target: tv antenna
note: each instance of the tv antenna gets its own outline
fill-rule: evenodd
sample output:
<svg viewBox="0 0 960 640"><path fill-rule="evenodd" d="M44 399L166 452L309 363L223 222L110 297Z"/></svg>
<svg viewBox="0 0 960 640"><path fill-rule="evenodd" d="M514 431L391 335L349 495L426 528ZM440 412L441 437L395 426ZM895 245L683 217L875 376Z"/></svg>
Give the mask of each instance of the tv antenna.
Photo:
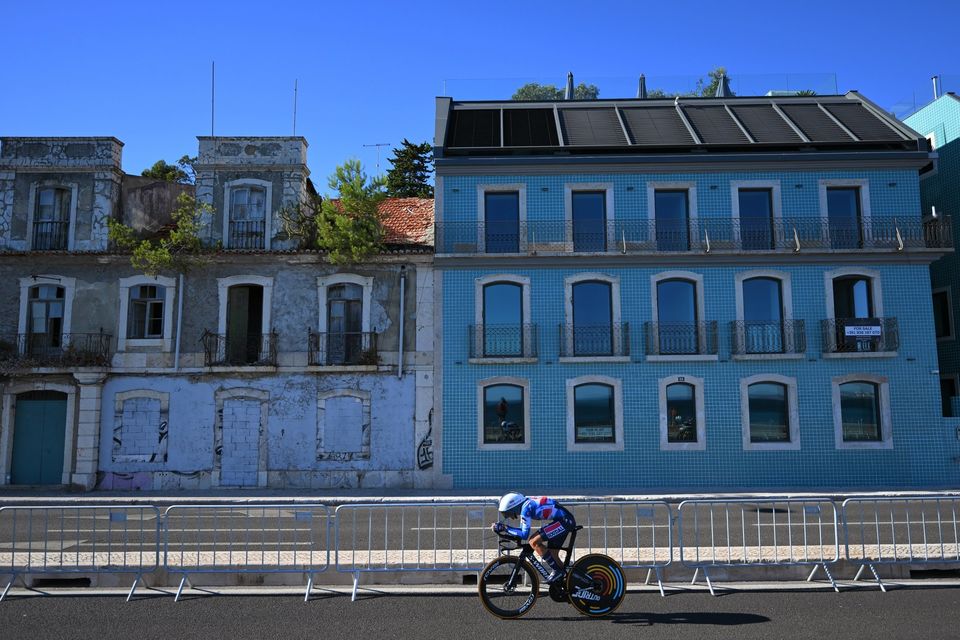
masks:
<svg viewBox="0 0 960 640"><path fill-rule="evenodd" d="M388 142L384 143L362 144L363 147L377 147L377 158L376 169L377 175L380 175L380 148L392 145Z"/></svg>

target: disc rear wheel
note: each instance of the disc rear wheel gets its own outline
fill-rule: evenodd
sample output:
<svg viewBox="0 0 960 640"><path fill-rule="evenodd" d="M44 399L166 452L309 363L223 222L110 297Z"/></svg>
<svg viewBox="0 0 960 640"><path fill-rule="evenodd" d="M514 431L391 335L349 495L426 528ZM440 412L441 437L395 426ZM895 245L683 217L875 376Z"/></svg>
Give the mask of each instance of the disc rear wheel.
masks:
<svg viewBox="0 0 960 640"><path fill-rule="evenodd" d="M539 579L531 566L526 562L520 563L517 557L504 555L495 559L486 566L481 573L478 585L479 596L485 608L492 614L500 618L508 619L522 616L535 604L539 589Z"/></svg>
<svg viewBox="0 0 960 640"><path fill-rule="evenodd" d="M619 564L610 557L600 554L590 554L579 559L573 566L567 578L567 591L569 595L569 601L581 614L597 617L607 615L617 609L622 602L626 591L626 583L623 571Z"/></svg>

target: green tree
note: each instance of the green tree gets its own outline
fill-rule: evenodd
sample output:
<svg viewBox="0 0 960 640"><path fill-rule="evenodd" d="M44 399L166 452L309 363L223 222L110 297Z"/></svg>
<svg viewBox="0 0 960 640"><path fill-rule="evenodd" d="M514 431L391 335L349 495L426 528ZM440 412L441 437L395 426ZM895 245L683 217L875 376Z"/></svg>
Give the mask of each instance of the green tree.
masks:
<svg viewBox="0 0 960 640"><path fill-rule="evenodd" d="M817 95L816 91L815 91L811 89L803 89L805 90L800 90L796 92L796 96L815 96Z"/></svg>
<svg viewBox="0 0 960 640"><path fill-rule="evenodd" d="M722 66L718 66L708 72L707 77L698 79L696 85L693 95L703 97L714 97L722 79L726 74L726 68ZM731 96L735 94L731 90Z"/></svg>
<svg viewBox="0 0 960 640"><path fill-rule="evenodd" d="M433 187L429 182L432 171L433 155L432 146L427 142L416 144L410 142L404 137L401 147L393 149L393 157L389 159L393 167L387 172L386 181L387 195L391 197L420 197L429 198L434 196Z"/></svg>
<svg viewBox="0 0 960 640"><path fill-rule="evenodd" d="M326 198L322 201L317 222L318 247L326 251L328 261L334 264L359 263L382 251L384 232L379 215L379 205L386 196L384 189L384 180L380 177L369 178L365 173L359 160L352 159L339 166L329 178L328 185L337 195L333 198Z"/></svg>
<svg viewBox="0 0 960 640"><path fill-rule="evenodd" d="M515 100L524 100L547 101L562 100L566 91L551 84L543 85L535 82L525 84L516 90L510 99ZM599 91L596 85L580 83L574 87L574 99L581 100L592 100L597 99L599 95Z"/></svg>
<svg viewBox="0 0 960 640"><path fill-rule="evenodd" d="M112 219L108 220L108 238L119 248L131 252L131 263L134 268L150 275L156 275L162 272L176 272L183 273L203 263L203 250L200 234L203 216L212 212L212 208L206 204L198 204L193 196L187 193L181 193L176 202L176 207L171 213L172 227L168 233L157 238L140 239L132 228Z"/></svg>
<svg viewBox="0 0 960 640"><path fill-rule="evenodd" d="M317 247L318 241L318 224L321 208L322 198L317 192L311 180L307 177L305 200L292 207L284 207L277 212L282 232L286 237L297 239L299 249L313 249Z"/></svg>
<svg viewBox="0 0 960 640"><path fill-rule="evenodd" d="M185 155L178 160L176 164L169 164L163 159L157 161L151 168L143 170L141 176L169 182L184 184L193 184L195 181L195 171L193 167L198 158Z"/></svg>

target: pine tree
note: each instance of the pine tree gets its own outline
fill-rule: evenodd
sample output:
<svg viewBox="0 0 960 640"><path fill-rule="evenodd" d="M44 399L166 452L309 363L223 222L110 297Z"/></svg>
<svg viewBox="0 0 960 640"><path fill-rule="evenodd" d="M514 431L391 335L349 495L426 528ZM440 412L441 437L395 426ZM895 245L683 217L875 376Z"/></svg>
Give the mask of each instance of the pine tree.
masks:
<svg viewBox="0 0 960 640"><path fill-rule="evenodd" d="M328 182L330 188L338 194L334 198L323 198L317 222L317 237L319 247L327 252L327 259L334 264L360 263L382 251L384 232L379 217L379 205L386 195L383 190L383 180L378 177L369 179L358 160L348 160L342 165L338 166Z"/></svg>
<svg viewBox="0 0 960 640"><path fill-rule="evenodd" d="M387 195L391 197L417 197L432 198L434 194L433 187L430 183L430 179L433 169L432 147L427 141L420 144L414 144L404 138L401 147L393 149L393 157L389 159L393 166L387 173L386 179Z"/></svg>

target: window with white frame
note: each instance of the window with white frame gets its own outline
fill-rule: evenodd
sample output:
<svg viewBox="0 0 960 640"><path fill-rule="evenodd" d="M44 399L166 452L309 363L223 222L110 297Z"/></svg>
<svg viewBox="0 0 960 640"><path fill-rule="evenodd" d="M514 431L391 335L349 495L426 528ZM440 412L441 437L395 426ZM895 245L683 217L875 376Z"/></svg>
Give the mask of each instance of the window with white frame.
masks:
<svg viewBox="0 0 960 640"><path fill-rule="evenodd" d="M884 318L879 271L856 267L836 269L825 273L827 320L824 324L824 353L829 355L846 353L857 354L872 352L889 353L896 352L899 341L896 318Z"/></svg>
<svg viewBox="0 0 960 640"><path fill-rule="evenodd" d="M566 323L562 328L561 358L625 358L629 356L629 338L627 334L629 327L625 324L621 324L620 287L618 278L598 273L582 273L565 278L565 299Z"/></svg>
<svg viewBox="0 0 960 640"><path fill-rule="evenodd" d="M20 306L17 332L20 336L19 352L41 357L58 353L69 339L71 333L72 311L76 285L75 278L63 276L38 274L33 276L20 278Z"/></svg>
<svg viewBox="0 0 960 640"><path fill-rule="evenodd" d="M162 338L164 333L164 304L165 296L164 287L157 285L136 285L130 289L128 337L132 339L139 339Z"/></svg>
<svg viewBox="0 0 960 640"><path fill-rule="evenodd" d="M526 358L535 356L534 341L534 330L530 322L530 278L505 274L498 274L476 279L476 313L470 357L481 358Z"/></svg>
<svg viewBox="0 0 960 640"><path fill-rule="evenodd" d="M359 365L375 355L375 340L371 327L371 313L373 278L349 273L339 273L317 278L319 308L318 331L310 346L310 364L320 366L347 365Z"/></svg>
<svg viewBox="0 0 960 640"><path fill-rule="evenodd" d="M735 278L737 319L734 334L735 338L734 353L739 355L795 353L802 352L805 345L802 323L795 323L792 319L792 288L789 274L771 270L758 270L738 273Z"/></svg>
<svg viewBox="0 0 960 640"><path fill-rule="evenodd" d="M795 379L775 374L762 374L742 379L740 383L741 399L741 413L743 424L743 446L745 450L782 449L799 449L799 423L797 403L797 387Z"/></svg>
<svg viewBox="0 0 960 640"><path fill-rule="evenodd" d="M704 310L703 276L697 273L682 271L672 271L651 275L651 301L654 320L648 327L647 339L649 356L687 358L691 356L708 356L715 357L716 351L715 327L711 327L703 320Z"/></svg>
<svg viewBox="0 0 960 640"><path fill-rule="evenodd" d="M68 248L72 190L67 188L43 186L36 190L36 207L33 219L33 226L32 249L37 250L63 250Z"/></svg>
<svg viewBox="0 0 960 640"><path fill-rule="evenodd" d="M119 279L120 303L120 320L118 324L118 350L123 351L129 346L148 347L161 347L169 351L172 341L172 310L175 291L175 281L170 277L138 275Z"/></svg>
<svg viewBox="0 0 960 640"><path fill-rule="evenodd" d="M478 202L478 242L484 253L515 253L525 251L527 246L526 231L526 184L494 184L477 186Z"/></svg>
<svg viewBox="0 0 960 640"><path fill-rule="evenodd" d="M224 247L232 249L261 250L270 248L271 241L272 189L273 185L269 181L250 178L243 178L227 182L224 186L224 205L223 228Z"/></svg>
<svg viewBox="0 0 960 640"><path fill-rule="evenodd" d="M608 250L613 239L611 223L614 215L613 198L613 183L572 183L565 185L565 220L567 231L566 245L575 252L604 252Z"/></svg>
<svg viewBox="0 0 960 640"><path fill-rule="evenodd" d="M622 388L620 380L603 376L584 376L567 380L567 451L622 451L624 447L623 436L623 411Z"/></svg>
<svg viewBox="0 0 960 640"><path fill-rule="evenodd" d="M885 377L863 374L853 374L832 379L832 388L836 448L893 448L888 382Z"/></svg>
<svg viewBox="0 0 960 640"><path fill-rule="evenodd" d="M705 427L703 379L692 376L670 376L659 381L660 418L660 450L705 450Z"/></svg>
<svg viewBox="0 0 960 640"><path fill-rule="evenodd" d="M478 381L478 448L483 449L530 449L530 435L529 382L524 379L508 377L497 377Z"/></svg>
<svg viewBox="0 0 960 640"><path fill-rule="evenodd" d="M828 179L819 181L819 203L821 215L826 222L829 248L845 250L862 248L870 236L871 222L871 214L869 181L864 179Z"/></svg>

